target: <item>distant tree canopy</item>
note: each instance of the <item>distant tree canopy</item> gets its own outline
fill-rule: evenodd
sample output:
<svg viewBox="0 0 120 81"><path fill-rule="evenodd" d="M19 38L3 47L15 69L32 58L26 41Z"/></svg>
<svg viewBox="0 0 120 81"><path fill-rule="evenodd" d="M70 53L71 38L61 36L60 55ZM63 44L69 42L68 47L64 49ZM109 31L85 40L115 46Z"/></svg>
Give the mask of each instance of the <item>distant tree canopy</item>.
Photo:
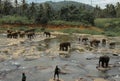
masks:
<svg viewBox="0 0 120 81"><path fill-rule="evenodd" d="M116 5L111 4L107 4L106 7L107 8L102 9L98 6L97 5L94 9L94 14L96 18L120 18L120 3L118 2L117 1Z"/></svg>
<svg viewBox="0 0 120 81"><path fill-rule="evenodd" d="M120 5L119 1L116 5L109 4L105 6L107 7L104 9L102 9L98 6L97 6L93 9L95 10L91 9L88 10L85 6L81 5L80 7L76 7L76 5L63 6L62 8L57 11L53 7L53 6L48 3L46 3L38 4L33 2L29 4L25 1L27 0L20 0L22 1L20 5L18 1L19 0L14 0L14 6L13 3L9 1L11 0L0 0L0 17L9 15L13 16L15 15L20 16L24 16L28 18L30 20L34 20L34 23L42 24L46 24L49 22L47 21L56 20L73 21L75 21L82 22L82 23L94 25L94 19L97 18L103 18L103 17L107 18L111 18L120 17Z"/></svg>

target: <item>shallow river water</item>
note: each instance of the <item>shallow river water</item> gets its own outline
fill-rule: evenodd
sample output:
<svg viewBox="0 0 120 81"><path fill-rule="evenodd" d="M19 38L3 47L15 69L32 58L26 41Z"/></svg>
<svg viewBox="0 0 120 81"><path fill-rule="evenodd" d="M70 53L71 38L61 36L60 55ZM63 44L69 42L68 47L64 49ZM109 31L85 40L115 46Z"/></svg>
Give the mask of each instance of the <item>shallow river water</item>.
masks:
<svg viewBox="0 0 120 81"><path fill-rule="evenodd" d="M83 78L87 81L93 81L94 78L104 78L110 81L120 81L120 56L114 56L113 54L109 53L108 54L110 57L110 63L108 63L112 65L116 65L116 66L105 72L100 71L95 67L99 64L98 63L99 58L102 54L100 49L103 47L94 48L98 51L96 52L89 51L85 49L84 50L86 51L82 52L81 52L77 50L72 50L68 52L69 56L67 57L66 57L59 55L59 43L62 42L66 41L70 41L73 48L77 46L77 45L82 47L83 45L83 44L79 42L77 37L73 35L70 36L66 35L56 35L56 38L48 38L44 40L40 41L27 40L22 43L18 44L20 45L15 45L7 46L7 41L6 41L2 43L0 42L0 49L7 48L8 48L14 51L16 49L16 51L18 47L21 47L26 50L25 51L24 54L31 53L30 48L31 47L33 46L33 50L38 51L39 58L29 59L25 59L25 56L21 54L17 59L13 59L10 53L14 53L12 52L11 52L7 55L7 59L4 59L6 60L0 62L0 81L21 81L22 75L22 74L24 71L27 77L27 81L49 81L49 79L53 78L54 71L56 64L60 68L63 73L60 74L60 78L64 80L65 81L75 81L76 79ZM4 35L0 35L0 40L7 39ZM32 53L36 53L38 52L34 52ZM119 48L119 46L116 47ZM0 53L1 55L2 53L2 52ZM41 37L43 36L38 36Z"/></svg>

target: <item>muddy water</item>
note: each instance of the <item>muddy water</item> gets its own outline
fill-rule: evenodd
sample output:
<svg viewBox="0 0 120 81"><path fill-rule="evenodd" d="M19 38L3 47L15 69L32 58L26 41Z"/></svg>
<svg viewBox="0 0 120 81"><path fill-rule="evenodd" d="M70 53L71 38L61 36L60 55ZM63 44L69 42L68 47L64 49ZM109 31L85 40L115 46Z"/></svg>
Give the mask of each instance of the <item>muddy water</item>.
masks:
<svg viewBox="0 0 120 81"><path fill-rule="evenodd" d="M59 43L62 42L66 41L70 41L72 45L72 47L75 47L75 45L81 45L81 48L83 45L76 40L78 40L76 36L69 36L65 35L63 36L58 36L55 38L49 38L45 40L41 41L34 42L32 41L27 41L23 44L20 45L23 46L26 48L32 47L31 46L31 44L38 48L36 50L36 51L39 50L41 54L40 53L40 58L35 59L31 60L25 60L23 56L20 56L20 58L14 59L10 58L0 63L0 81L21 81L22 73L23 72L25 72L27 77L27 81L49 81L50 78L53 78L54 70L55 66L58 65L63 73L61 75L60 73L60 78L61 78L65 81L74 81L79 78L84 78L88 81L93 81L93 79L98 77L105 78L111 81L113 80L120 81L120 57L118 56L114 56L111 54L107 54L111 57L110 64L114 65L117 64L117 66L112 68L109 70L105 72L98 71L96 68L96 67L98 64L98 57L102 55L101 50L98 49L96 50L101 52L97 53L99 52L94 53L90 51L85 50L84 52L80 52L77 50L73 50L69 52L69 54L70 56L66 58L64 57L59 56ZM117 47L119 47L118 45Z"/></svg>

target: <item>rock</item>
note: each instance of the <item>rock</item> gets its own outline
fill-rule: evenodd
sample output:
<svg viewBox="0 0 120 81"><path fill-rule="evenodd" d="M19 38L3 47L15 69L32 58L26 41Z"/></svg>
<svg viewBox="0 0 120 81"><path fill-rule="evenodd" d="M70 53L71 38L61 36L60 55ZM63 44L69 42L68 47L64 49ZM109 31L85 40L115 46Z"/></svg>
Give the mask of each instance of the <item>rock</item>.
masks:
<svg viewBox="0 0 120 81"><path fill-rule="evenodd" d="M109 66L106 68L101 67L97 66L96 68L99 70L104 72L111 69L111 67Z"/></svg>
<svg viewBox="0 0 120 81"><path fill-rule="evenodd" d="M83 78L80 78L77 80L74 81L87 81L87 80Z"/></svg>
<svg viewBox="0 0 120 81"><path fill-rule="evenodd" d="M102 78L96 78L92 81L109 81Z"/></svg>
<svg viewBox="0 0 120 81"><path fill-rule="evenodd" d="M83 47L77 46L73 48L69 51L73 51L78 50L80 52L85 52L85 49Z"/></svg>
<svg viewBox="0 0 120 81"><path fill-rule="evenodd" d="M51 79L48 81L65 81L61 79L58 80L58 79L53 80L55 79Z"/></svg>
<svg viewBox="0 0 120 81"><path fill-rule="evenodd" d="M60 58L61 57L67 58L71 56L70 55L68 51L60 51L59 54Z"/></svg>
<svg viewBox="0 0 120 81"><path fill-rule="evenodd" d="M27 57L26 55L24 61L30 61L35 60L41 57L38 55L28 55Z"/></svg>
<svg viewBox="0 0 120 81"><path fill-rule="evenodd" d="M118 56L118 54L113 54L113 56Z"/></svg>

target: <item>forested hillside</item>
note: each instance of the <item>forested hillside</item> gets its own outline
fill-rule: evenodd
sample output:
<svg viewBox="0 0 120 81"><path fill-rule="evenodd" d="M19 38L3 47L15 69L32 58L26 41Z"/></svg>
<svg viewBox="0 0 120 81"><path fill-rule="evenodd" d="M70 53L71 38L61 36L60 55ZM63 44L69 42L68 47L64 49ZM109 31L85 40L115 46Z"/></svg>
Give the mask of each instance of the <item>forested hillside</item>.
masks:
<svg viewBox="0 0 120 81"><path fill-rule="evenodd" d="M53 2L49 1L51 2L40 3L42 4L35 3L33 2L29 4L24 0L22 2L22 4L19 4L17 0L14 1L14 6L13 4L12 6L13 2L12 4L9 0L3 1L0 0L0 16L2 20L1 19L1 23L24 23L20 20L21 19L25 19L27 22L34 23L41 24L45 24L49 21L54 20L73 21L82 22L86 24L89 24L94 25L94 16L91 14L93 14L92 10L93 12L93 7L92 7L88 5L76 2L70 1ZM13 22L12 20L10 22L9 18L9 17L11 18L10 16L14 16L12 18L13 18ZM7 20L3 18L7 18L9 21L5 21ZM15 19L14 18L15 17L19 18L19 19ZM25 17L24 18L20 18L21 17ZM25 23L26 23L25 21L24 24Z"/></svg>
<svg viewBox="0 0 120 81"><path fill-rule="evenodd" d="M77 2L73 1L64 1L56 2L49 1L45 2L48 3L54 10L58 11L63 7L69 6L73 5L77 7L77 8L84 7L89 10L93 9L93 7L89 5Z"/></svg>
<svg viewBox="0 0 120 81"><path fill-rule="evenodd" d="M107 8L101 9L99 6L93 7L89 5L77 2L71 1L67 1L55 2L49 1L42 3L37 3L31 2L33 3L27 3L26 0L22 0L22 3L19 3L18 0L14 0L14 2L13 3L8 0L0 0L0 24L39 24L43 25L43 27L47 25L47 24L56 25L66 25L75 26L79 26L81 25L86 27L87 26L91 26L93 25L103 29L103 30L108 31L118 32L120 29L120 24L119 20L120 16L120 4L119 2L114 5L112 4L107 4L106 7ZM116 21L117 20L119 21Z"/></svg>

